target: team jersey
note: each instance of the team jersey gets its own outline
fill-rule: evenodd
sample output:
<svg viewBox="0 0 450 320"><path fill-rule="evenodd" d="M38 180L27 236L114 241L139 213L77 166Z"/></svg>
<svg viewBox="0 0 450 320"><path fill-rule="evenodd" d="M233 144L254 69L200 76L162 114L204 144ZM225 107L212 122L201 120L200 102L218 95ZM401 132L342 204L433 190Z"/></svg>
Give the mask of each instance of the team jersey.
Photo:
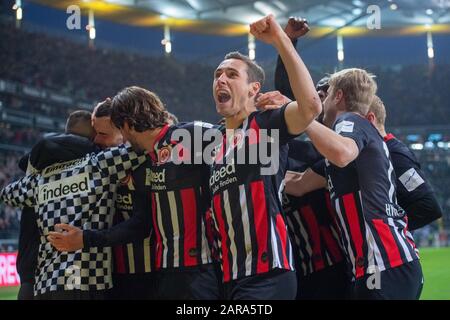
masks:
<svg viewBox="0 0 450 320"><path fill-rule="evenodd" d="M405 208L410 204L425 195L433 192L431 186L426 181L425 177L421 171L420 164L411 150L409 150L407 146L397 139L392 134L388 134L384 139L389 150L391 156L394 169L397 179L396 183L397 187L397 197L399 205Z"/></svg>
<svg viewBox="0 0 450 320"><path fill-rule="evenodd" d="M221 143L217 148L214 161L211 167L211 172L209 184L212 196L213 216L216 228L219 232L219 246L224 283L247 276L266 273L273 269L293 270L293 257L291 243L289 239L281 201L284 177L287 163L288 147L288 141L294 137L288 134L284 116L286 105L278 110L272 110L263 112L257 111L250 114L239 128L230 135L225 134ZM263 161L262 157L257 155L262 149L265 141L270 161ZM263 129L268 129L265 135Z"/></svg>
<svg viewBox="0 0 450 320"><path fill-rule="evenodd" d="M146 169L146 178L151 187L151 192L153 227L155 234L155 257L157 269L176 269L213 263L207 229L211 224L207 219L210 206L210 197L208 189L209 166L200 158L206 143L201 142L203 133L207 130L215 130L212 125L200 122L189 122L170 126L166 125L159 134L150 155L152 159L152 166ZM181 165L178 161L184 161Z"/></svg>
<svg viewBox="0 0 450 320"><path fill-rule="evenodd" d="M127 221L135 215L151 215L148 208L151 203L149 193L150 185L148 179L146 179L146 170L148 167L146 162L137 169L120 181L120 184L117 191L116 206L116 211L113 220L113 226L119 226L123 222ZM151 228L149 225L146 239L142 239L137 240L124 245L117 245L113 247L113 273L122 274L140 274L152 272L154 268L154 262L153 245ZM139 206L143 201L147 207L143 205Z"/></svg>
<svg viewBox="0 0 450 320"><path fill-rule="evenodd" d="M330 202L329 192L324 188L308 193L301 197L284 194L283 201L283 208L286 214L289 234L292 241L295 260L298 274L305 276L331 266L342 261L344 256L339 242L340 241L338 228L335 219L335 215ZM303 172L314 163L323 158L314 148L311 142L307 141L302 141L294 140L289 143L289 170L299 172Z"/></svg>
<svg viewBox="0 0 450 320"><path fill-rule="evenodd" d="M341 236L341 241L354 278L358 279L366 274L370 274L399 266L418 259L413 238L408 230L405 211L396 203L395 174L391 161L388 148L376 129L364 118L354 113L344 113L338 117L334 125L334 131L343 136L354 140L359 150L359 154L356 159L344 168L340 168L325 160L331 201L336 213Z"/></svg>
<svg viewBox="0 0 450 320"><path fill-rule="evenodd" d="M95 247L83 249L73 252L58 252L46 238L51 231L55 231L55 225L61 223L70 224L82 229L108 229L111 225L115 209L114 202L118 185L130 169L135 169L146 160L146 155L138 155L129 147L122 146L95 153L88 154L83 158L49 166L40 173L29 175L5 187L0 196L0 200L12 206L33 206L38 215L37 221L40 232L40 242L38 258L38 263L34 287L35 295L51 291L76 290L102 290L111 288L111 247Z"/></svg>

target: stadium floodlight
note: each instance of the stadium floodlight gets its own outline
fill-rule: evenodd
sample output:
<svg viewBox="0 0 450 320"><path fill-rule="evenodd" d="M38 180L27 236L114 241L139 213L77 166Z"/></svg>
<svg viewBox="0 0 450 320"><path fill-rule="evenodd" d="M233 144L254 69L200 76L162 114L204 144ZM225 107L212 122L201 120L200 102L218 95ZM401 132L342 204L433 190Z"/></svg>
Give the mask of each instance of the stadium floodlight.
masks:
<svg viewBox="0 0 450 320"><path fill-rule="evenodd" d="M434 58L434 50L433 39L431 31L428 31L427 34L427 46L428 50L427 51L429 60Z"/></svg>
<svg viewBox="0 0 450 320"><path fill-rule="evenodd" d="M85 28L88 30L89 38L90 40L94 40L96 38L95 19L94 15L94 11L91 9L90 11L89 9L88 22L88 26Z"/></svg>
<svg viewBox="0 0 450 320"><path fill-rule="evenodd" d="M248 53L249 57L251 60L255 60L256 56L256 47L254 35L250 34L248 36Z"/></svg>
<svg viewBox="0 0 450 320"><path fill-rule="evenodd" d="M427 9L426 12L428 15L431 15L435 12L431 9Z"/></svg>
<svg viewBox="0 0 450 320"><path fill-rule="evenodd" d="M337 46L338 60L339 62L343 62L345 57L344 52L343 38L342 35L338 34L337 39Z"/></svg>
<svg viewBox="0 0 450 320"><path fill-rule="evenodd" d="M164 47L165 51L166 54L170 54L172 51L171 36L170 32L170 28L168 24L165 24L164 27L164 38L161 43Z"/></svg>
<svg viewBox="0 0 450 320"><path fill-rule="evenodd" d="M21 7L18 7L16 11L16 19L18 20L22 20L23 16L23 11Z"/></svg>
<svg viewBox="0 0 450 320"><path fill-rule="evenodd" d="M393 2L390 6L390 9L394 11L398 9L398 5L394 3Z"/></svg>

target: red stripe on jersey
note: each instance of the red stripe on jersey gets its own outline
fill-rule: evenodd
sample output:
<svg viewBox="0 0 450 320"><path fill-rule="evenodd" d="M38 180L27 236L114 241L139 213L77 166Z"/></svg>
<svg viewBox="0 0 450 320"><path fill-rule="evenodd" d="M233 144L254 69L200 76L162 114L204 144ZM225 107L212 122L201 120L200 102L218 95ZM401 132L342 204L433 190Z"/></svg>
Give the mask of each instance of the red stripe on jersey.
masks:
<svg viewBox="0 0 450 320"><path fill-rule="evenodd" d="M114 248L114 257L116 264L116 272L121 274L126 273L125 266L125 264L124 251L122 246L117 246L115 247Z"/></svg>
<svg viewBox="0 0 450 320"><path fill-rule="evenodd" d="M303 217L306 222L310 235L311 235L313 255L312 260L314 264L316 270L320 270L324 268L324 263L322 255L320 233L319 226L314 213L311 206L303 206L300 210Z"/></svg>
<svg viewBox="0 0 450 320"><path fill-rule="evenodd" d="M213 199L214 211L219 230L221 240L222 258L223 272L224 282L230 281L231 275L230 277L229 260L228 251L227 236L221 208L221 199L220 195L215 195Z"/></svg>
<svg viewBox="0 0 450 320"><path fill-rule="evenodd" d="M357 262L364 261L363 252L363 239L360 226L358 213L356 207L355 198L353 194L347 194L343 196L343 202L350 230L351 238L355 247L356 251L355 263L356 277L358 278L364 275L364 266Z"/></svg>
<svg viewBox="0 0 450 320"><path fill-rule="evenodd" d="M320 227L321 233L322 235L326 244L326 250L331 253L332 256L335 263L339 262L343 260L343 255L342 257L341 249L337 240L332 234L329 228L327 227L322 226Z"/></svg>
<svg viewBox="0 0 450 320"><path fill-rule="evenodd" d="M161 236L158 227L156 215L157 215L156 197L155 193L152 193L152 210L153 222L156 238L156 253L155 251L156 259L156 267L157 269L161 267L162 257L162 251Z"/></svg>
<svg viewBox="0 0 450 320"><path fill-rule="evenodd" d="M260 139L259 136L259 132L260 128L256 121L256 117L254 117L251 121L249 127L249 128L255 130L248 134L249 138L249 143L250 145L258 143Z"/></svg>
<svg viewBox="0 0 450 320"><path fill-rule="evenodd" d="M180 191L183 209L184 233L184 266L192 266L197 264L196 255L191 256L190 252L197 248L197 207L194 190L192 188L188 189L184 189Z"/></svg>
<svg viewBox="0 0 450 320"><path fill-rule="evenodd" d="M383 220L379 219L372 219L373 223L381 240L387 254L391 268L397 267L403 263L399 250L391 231L389 226Z"/></svg>
<svg viewBox="0 0 450 320"><path fill-rule="evenodd" d="M254 218L256 234L258 250L257 271L258 275L260 273L268 272L269 268L269 258L262 259L263 254L267 255L268 245L268 231L267 210L264 187L263 181L257 181L250 184L250 193L251 193L254 210Z"/></svg>
<svg viewBox="0 0 450 320"><path fill-rule="evenodd" d="M280 213L278 213L276 217L276 227L278 235L280 236L281 248L283 259L284 268L286 269L290 269L290 267L288 259L286 255L286 244L288 235L287 234L287 230L286 225Z"/></svg>

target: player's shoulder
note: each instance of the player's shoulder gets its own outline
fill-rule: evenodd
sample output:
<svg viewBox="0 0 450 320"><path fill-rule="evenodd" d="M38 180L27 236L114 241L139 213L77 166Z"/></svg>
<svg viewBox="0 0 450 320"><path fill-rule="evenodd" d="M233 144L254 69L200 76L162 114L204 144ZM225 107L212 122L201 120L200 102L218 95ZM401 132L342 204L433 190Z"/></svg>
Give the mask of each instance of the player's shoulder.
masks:
<svg viewBox="0 0 450 320"><path fill-rule="evenodd" d="M170 127L170 131L174 131L178 129L185 130L192 132L195 130L199 130L205 131L210 129L213 130L218 130L220 129L220 125L215 125L207 122L201 121L193 121L189 122L181 122L177 124Z"/></svg>
<svg viewBox="0 0 450 320"><path fill-rule="evenodd" d="M412 162L416 165L418 166L419 164L414 154L403 142L392 136L388 139L385 139L387 147L388 147L390 153L393 158L402 159Z"/></svg>

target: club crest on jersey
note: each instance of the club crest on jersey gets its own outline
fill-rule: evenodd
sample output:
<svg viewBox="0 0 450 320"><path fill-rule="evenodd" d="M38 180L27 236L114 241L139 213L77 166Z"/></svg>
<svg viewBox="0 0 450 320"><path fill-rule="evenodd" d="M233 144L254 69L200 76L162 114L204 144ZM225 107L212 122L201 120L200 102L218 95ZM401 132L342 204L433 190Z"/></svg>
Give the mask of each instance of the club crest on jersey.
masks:
<svg viewBox="0 0 450 320"><path fill-rule="evenodd" d="M119 181L121 186L125 186L130 190L135 190L134 186L134 182L133 178L131 174L128 174L126 177Z"/></svg>
<svg viewBox="0 0 450 320"><path fill-rule="evenodd" d="M171 156L172 148L168 146L169 147L164 147L159 150L158 153L158 165L166 163L170 158Z"/></svg>

